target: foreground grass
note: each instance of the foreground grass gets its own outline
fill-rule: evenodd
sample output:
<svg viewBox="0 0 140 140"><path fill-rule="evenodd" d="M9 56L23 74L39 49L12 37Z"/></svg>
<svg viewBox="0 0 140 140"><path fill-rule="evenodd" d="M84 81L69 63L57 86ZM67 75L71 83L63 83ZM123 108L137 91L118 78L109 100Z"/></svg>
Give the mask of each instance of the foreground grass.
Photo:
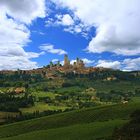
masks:
<svg viewBox="0 0 140 140"><path fill-rule="evenodd" d="M67 127L73 125L80 125L88 123L93 123L99 121L104 121L120 119L123 120L128 120L131 113L135 110L140 108L140 104L139 100L135 100L125 105L124 104L110 105L96 107L88 109L83 109L81 110L68 112L50 116L40 118L26 121L22 122L14 123L15 124L5 125L0 127L0 138L5 137L7 137L19 135L35 131L43 130L56 129L62 127Z"/></svg>
<svg viewBox="0 0 140 140"><path fill-rule="evenodd" d="M97 138L102 138L106 137L111 136L114 129L116 127L120 126L126 122L125 120L111 120L109 121L101 122L97 122L85 124L81 124L65 127L55 129L51 129L47 130L36 131L29 133L23 134L21 135L8 138L4 138L0 139L1 140L93 140Z"/></svg>

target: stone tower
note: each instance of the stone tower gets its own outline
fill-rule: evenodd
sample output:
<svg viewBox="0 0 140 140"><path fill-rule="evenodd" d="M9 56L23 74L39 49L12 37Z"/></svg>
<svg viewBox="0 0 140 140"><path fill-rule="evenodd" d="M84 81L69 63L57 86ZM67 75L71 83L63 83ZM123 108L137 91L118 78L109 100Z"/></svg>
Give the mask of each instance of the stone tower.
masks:
<svg viewBox="0 0 140 140"><path fill-rule="evenodd" d="M54 67L53 66L53 62L51 60L50 64L50 68Z"/></svg>
<svg viewBox="0 0 140 140"><path fill-rule="evenodd" d="M70 65L70 62L68 58L68 55L65 55L64 58L64 66L67 67Z"/></svg>
<svg viewBox="0 0 140 140"><path fill-rule="evenodd" d="M77 67L78 67L80 63L80 59L78 58L76 58L76 63Z"/></svg>
<svg viewBox="0 0 140 140"><path fill-rule="evenodd" d="M82 60L78 58L76 60L76 64L77 68L84 68L84 64L83 60Z"/></svg>

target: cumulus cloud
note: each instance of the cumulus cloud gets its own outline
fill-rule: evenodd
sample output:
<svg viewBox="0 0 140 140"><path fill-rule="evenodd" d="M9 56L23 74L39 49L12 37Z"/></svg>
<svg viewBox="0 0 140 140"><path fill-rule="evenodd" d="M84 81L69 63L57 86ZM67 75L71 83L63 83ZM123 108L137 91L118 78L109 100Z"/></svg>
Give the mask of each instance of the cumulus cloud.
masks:
<svg viewBox="0 0 140 140"><path fill-rule="evenodd" d="M0 69L3 70L10 70L8 69L13 70L21 69L25 70L35 68L39 67L38 66L37 62L30 61L28 58L21 56L20 57L16 56L12 57L8 56L5 58L4 56L0 56Z"/></svg>
<svg viewBox="0 0 140 140"><path fill-rule="evenodd" d="M55 26L53 27L62 26L64 27L64 31L67 32L69 32L73 34L80 34L84 37L87 38L89 30L90 30L91 26L88 26L84 24L75 16L73 16L69 14L57 14L56 13L55 18L51 18L49 17L46 21L46 27Z"/></svg>
<svg viewBox="0 0 140 140"><path fill-rule="evenodd" d="M73 18L70 14L56 14L54 18L48 17L46 21L46 27L51 26L59 26L57 25L66 26L73 26L75 22Z"/></svg>
<svg viewBox="0 0 140 140"><path fill-rule="evenodd" d="M75 0L51 0L59 6L69 8L85 25L92 26L96 27L97 31L96 32L96 36L92 38L92 39L87 48L89 52L97 53L101 53L107 51L122 55L139 55L140 53L140 34L139 30L140 16L140 11L139 13L140 5L140 1L138 0L116 0L118 1L107 0L104 3L104 0L77 0L75 3Z"/></svg>
<svg viewBox="0 0 140 140"><path fill-rule="evenodd" d="M45 13L44 5L45 6L44 0L37 1L37 0L32 1L28 0L21 1L17 0L1 0L0 3L0 10L1 8L0 17L0 61L1 59L0 65L0 69L14 69L18 68L25 69L29 68L29 69L37 67L37 63L30 60L32 58L38 57L40 55L44 53L27 52L24 50L24 46L26 46L30 41L31 43L30 36L30 31L27 25L31 23L33 19L34 20L39 17L44 17Z"/></svg>
<svg viewBox="0 0 140 140"><path fill-rule="evenodd" d="M72 18L69 14L65 14L63 15L56 15L57 20L56 23L61 25L68 26L73 25L74 24L74 20Z"/></svg>
<svg viewBox="0 0 140 140"><path fill-rule="evenodd" d="M31 21L38 17L42 17L41 18L45 17L45 0L32 0L34 1L28 0L21 0L23 1L15 0L1 0L0 2L0 6L3 10L4 11L9 15L13 17L14 19L19 21L22 22L27 23L31 23Z"/></svg>
<svg viewBox="0 0 140 140"><path fill-rule="evenodd" d="M140 70L140 56L139 58L131 59L125 59L122 64L124 68L122 69L125 70L129 71L136 70Z"/></svg>
<svg viewBox="0 0 140 140"><path fill-rule="evenodd" d="M96 66L99 67L111 68L116 69L120 69L126 71L140 70L140 57L136 58L132 58L134 59L131 58L122 60L123 61L114 61L100 60L98 61Z"/></svg>
<svg viewBox="0 0 140 140"><path fill-rule="evenodd" d="M44 51L54 54L62 55L67 54L67 52L61 49L55 49L53 45L49 44L45 44L39 47L39 48Z"/></svg>
<svg viewBox="0 0 140 140"><path fill-rule="evenodd" d="M92 64L96 61L93 60L90 60L86 58L84 58L82 59L85 64L90 65L88 64Z"/></svg>
<svg viewBox="0 0 140 140"><path fill-rule="evenodd" d="M121 63L118 61L109 61L103 60L99 60L96 66L98 67L111 68L116 69L120 69L121 67Z"/></svg>

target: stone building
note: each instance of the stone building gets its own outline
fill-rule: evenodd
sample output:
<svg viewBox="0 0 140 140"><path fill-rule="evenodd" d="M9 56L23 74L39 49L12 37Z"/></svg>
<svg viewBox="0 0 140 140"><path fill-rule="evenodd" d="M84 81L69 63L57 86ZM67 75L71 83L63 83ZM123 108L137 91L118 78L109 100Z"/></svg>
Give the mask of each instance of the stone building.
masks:
<svg viewBox="0 0 140 140"><path fill-rule="evenodd" d="M71 66L70 61L68 58L68 55L65 55L64 58L64 68L68 68L81 69L85 67L83 60L82 60L78 58L76 59L76 63L75 61Z"/></svg>
<svg viewBox="0 0 140 140"><path fill-rule="evenodd" d="M79 68L84 68L85 66L83 60L82 60L78 58L76 60L76 67Z"/></svg>
<svg viewBox="0 0 140 140"><path fill-rule="evenodd" d="M64 58L64 66L65 68L69 68L70 66L70 60L68 59L68 55L65 55Z"/></svg>

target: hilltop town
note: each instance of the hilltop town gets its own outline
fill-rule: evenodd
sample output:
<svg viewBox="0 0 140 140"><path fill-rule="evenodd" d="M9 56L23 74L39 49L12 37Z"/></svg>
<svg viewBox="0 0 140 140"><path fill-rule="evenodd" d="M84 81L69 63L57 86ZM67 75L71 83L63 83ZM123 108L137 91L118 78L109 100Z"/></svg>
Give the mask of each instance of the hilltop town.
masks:
<svg viewBox="0 0 140 140"><path fill-rule="evenodd" d="M59 60L57 63L53 63L51 60L50 64L41 68L34 69L30 70L17 70L18 72L28 74L43 74L45 76L49 77L53 77L54 73L58 72L65 73L65 74L67 73L74 72L72 73L82 74L86 74L96 71L100 71L107 70L107 68L97 67L91 67L93 66L89 67L85 66L84 62L80 58L76 58L76 61L72 64L71 64L69 59L67 54L66 56L65 54L64 59L64 64L62 65ZM0 71L0 74L11 74L17 71L3 70L5 71Z"/></svg>
<svg viewBox="0 0 140 140"><path fill-rule="evenodd" d="M65 64L61 65L59 60L57 63L58 64L52 64L54 63L50 62L49 69L47 70L55 71L55 70L59 71L63 73L67 73L71 72L78 73L85 73L87 69L87 67L85 67L85 65L83 61L84 60L82 60L78 58L75 60L77 61L72 64L70 64L70 61L67 54L66 56L65 54L64 59L64 63Z"/></svg>
<svg viewBox="0 0 140 140"><path fill-rule="evenodd" d="M67 54L64 57L63 64L60 63L60 61L58 61L54 63L51 60L50 64L47 65L41 68L34 69L30 70L21 70L19 69L15 71L10 70L6 70L0 71L0 74L3 75L11 75L15 74L24 75L30 75L32 76L37 75L42 77L43 78L49 78L53 79L60 78L64 75L71 74L86 75L91 74L95 72L97 72L99 74L100 72L111 71L121 71L119 70L112 69L110 68L98 67L90 66L86 66L82 59L78 58L76 58L76 61L71 64ZM139 71L135 71L130 73L135 76L139 76L140 74L140 72ZM116 80L116 77L112 76L110 77L108 77L107 80Z"/></svg>

